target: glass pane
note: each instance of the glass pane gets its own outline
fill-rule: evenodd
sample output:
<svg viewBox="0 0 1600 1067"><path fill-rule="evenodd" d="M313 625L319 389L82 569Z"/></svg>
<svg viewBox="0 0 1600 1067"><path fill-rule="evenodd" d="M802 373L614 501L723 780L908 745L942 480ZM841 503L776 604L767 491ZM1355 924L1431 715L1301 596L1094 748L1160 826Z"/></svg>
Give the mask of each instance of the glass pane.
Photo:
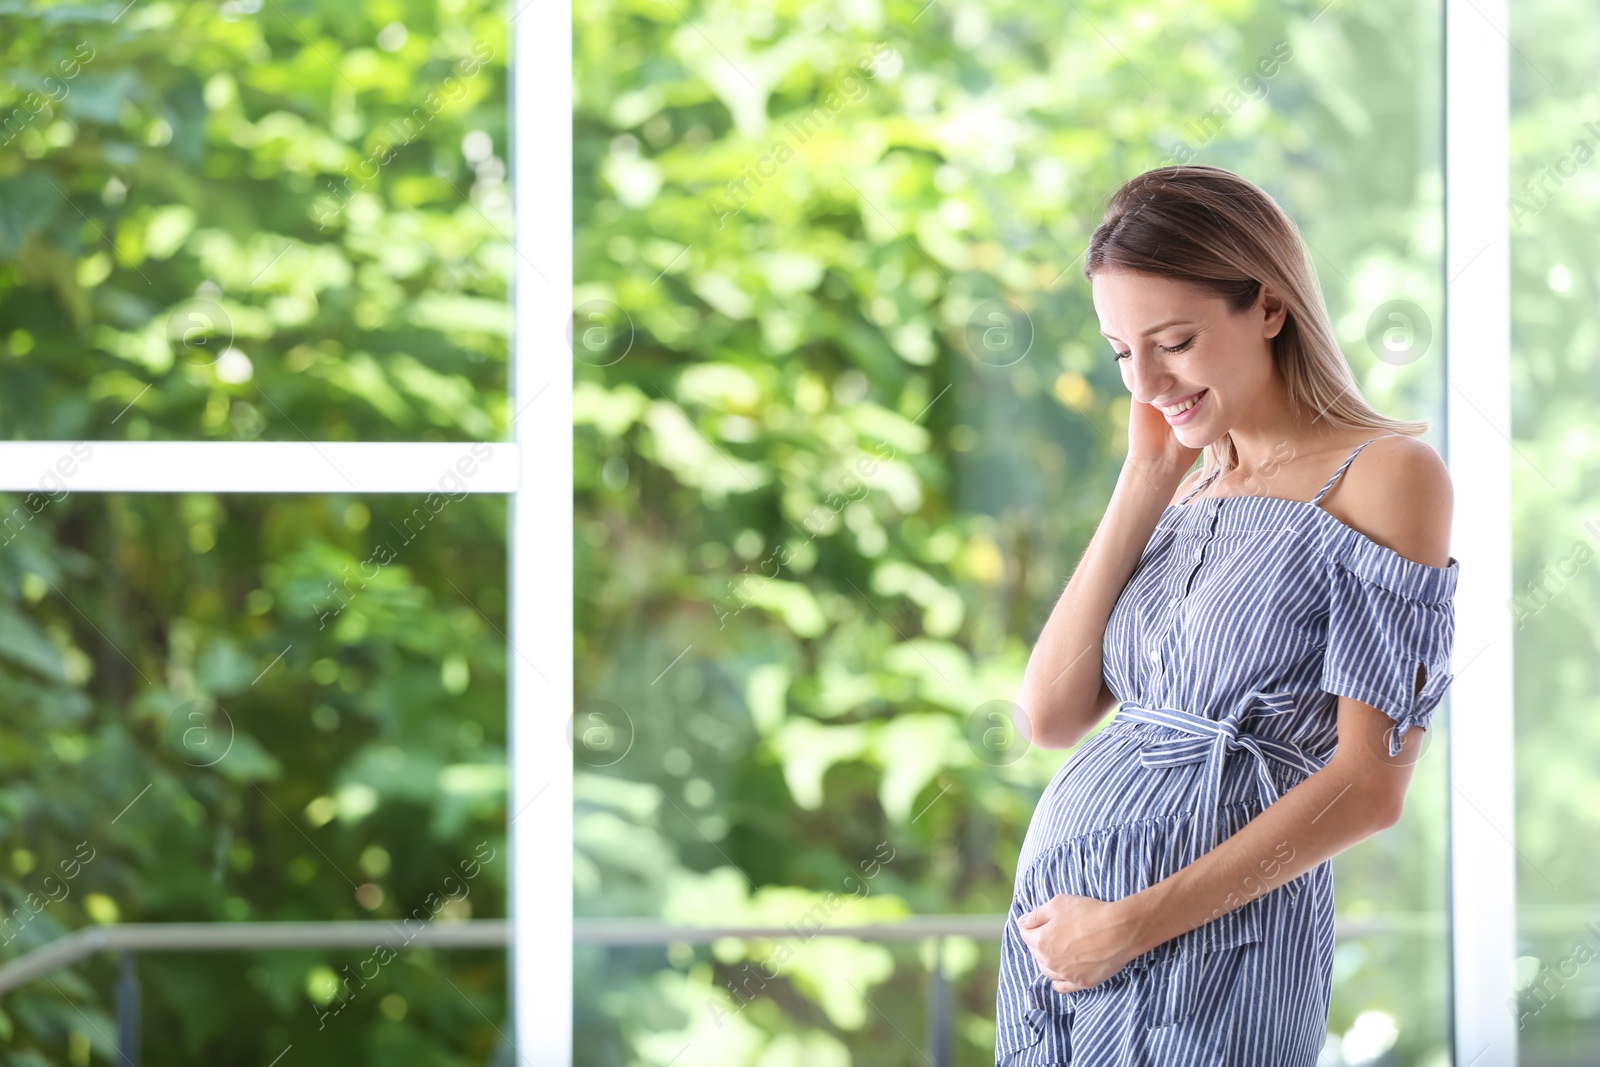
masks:
<svg viewBox="0 0 1600 1067"><path fill-rule="evenodd" d="M584 945L578 959L579 1060L603 1064L921 1064L936 1013L929 952L828 935L833 929L920 913L1003 914L1027 823L1043 787L1068 756L1007 741L1004 713L1040 628L1105 508L1125 450L1128 395L1101 337L1079 257L1112 189L1139 171L1186 160L1230 167L1269 189L1307 234L1340 340L1371 403L1391 416L1433 418L1430 443L1442 447L1440 6L1235 5L1173 9L920 4L894 9L728 5L686 10L693 25L577 9L577 305L597 329L578 351L578 904L583 917L649 916L684 924L819 924L816 934L661 946ZM1437 1064L1447 1048L1444 749L1436 736L1414 777L1403 823L1336 859L1341 929L1326 1063ZM961 935L947 941L955 1063L993 1062L996 943Z"/></svg>
<svg viewBox="0 0 1600 1067"><path fill-rule="evenodd" d="M514 260L506 166L508 11L489 0L402 0L356 7L333 0L228 0L222 3L18 4L0 14L0 56L9 75L0 86L0 412L10 439L497 440L507 437L508 284Z"/></svg>
<svg viewBox="0 0 1600 1067"><path fill-rule="evenodd" d="M61 495L32 516L18 497L4 493L5 541L0 548L0 685L7 710L0 753L6 785L0 805L0 897L5 903L4 961L101 923L204 923L223 934L243 923L369 921L355 947L138 954L144 1063L269 1063L288 1046L306 1063L485 1064L509 1030L505 949L424 947L416 937L506 915L506 497ZM4 995L8 1063L115 1063L117 957L99 952ZM380 933L399 931L401 947L380 946Z"/></svg>
<svg viewBox="0 0 1600 1067"><path fill-rule="evenodd" d="M1600 522L1593 505L1600 458L1594 446L1598 400L1594 295L1600 264L1592 232L1600 194L1593 175L1600 130L1585 93L1600 28L1591 12L1577 19L1546 1L1512 7L1510 203L1513 532L1513 597L1516 697L1517 998L1518 1054L1522 1067L1552 1067L1591 1060L1600 1041L1600 985L1591 962L1600 950L1600 926L1592 903L1600 896L1600 880L1592 850L1597 809L1591 793L1600 728L1593 710L1600 683L1595 654L1600 634L1594 566Z"/></svg>

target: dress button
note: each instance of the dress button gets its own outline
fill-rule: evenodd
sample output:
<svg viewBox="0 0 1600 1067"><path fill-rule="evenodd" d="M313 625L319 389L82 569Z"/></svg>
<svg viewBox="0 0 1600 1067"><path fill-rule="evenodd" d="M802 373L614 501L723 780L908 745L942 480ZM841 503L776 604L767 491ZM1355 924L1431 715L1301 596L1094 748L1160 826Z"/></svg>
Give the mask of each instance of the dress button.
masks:
<svg viewBox="0 0 1600 1067"><path fill-rule="evenodd" d="M1151 649L1150 658L1153 661L1159 662L1161 654L1159 646Z"/></svg>

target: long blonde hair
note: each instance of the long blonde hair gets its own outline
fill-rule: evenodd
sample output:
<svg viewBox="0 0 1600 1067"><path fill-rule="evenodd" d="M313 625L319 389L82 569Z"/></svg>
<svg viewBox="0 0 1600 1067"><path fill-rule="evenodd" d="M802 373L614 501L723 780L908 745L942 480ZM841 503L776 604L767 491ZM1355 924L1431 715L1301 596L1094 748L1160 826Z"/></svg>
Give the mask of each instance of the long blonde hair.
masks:
<svg viewBox="0 0 1600 1067"><path fill-rule="evenodd" d="M1111 197L1103 219L1090 239L1084 269L1086 279L1106 270L1132 270L1182 281L1224 299L1232 312L1242 312L1254 305L1263 282L1283 297L1288 309L1283 327L1272 340L1272 355L1286 383L1297 420L1306 410L1333 426L1361 428L1419 436L1428 430L1427 420L1397 420L1379 413L1367 403L1338 344L1307 247L1294 222L1262 188L1225 169L1204 165L1177 165L1150 170L1125 182ZM1238 456L1230 433L1205 448L1205 469L1237 467Z"/></svg>

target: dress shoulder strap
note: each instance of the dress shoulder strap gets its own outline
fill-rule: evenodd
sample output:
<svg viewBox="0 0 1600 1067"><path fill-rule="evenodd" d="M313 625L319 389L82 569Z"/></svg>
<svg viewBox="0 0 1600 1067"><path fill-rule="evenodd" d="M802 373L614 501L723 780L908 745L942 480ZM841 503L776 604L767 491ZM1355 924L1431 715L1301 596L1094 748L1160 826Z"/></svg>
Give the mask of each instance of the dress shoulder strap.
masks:
<svg viewBox="0 0 1600 1067"><path fill-rule="evenodd" d="M1321 501L1343 474L1356 457L1370 442L1389 436L1397 436L1397 434L1390 433L1364 441L1354 449L1316 495L1310 503L1319 506Z"/></svg>
<svg viewBox="0 0 1600 1067"><path fill-rule="evenodd" d="M1212 470L1209 475L1197 482L1179 503L1178 507L1186 504L1193 496L1212 481L1221 470L1220 466Z"/></svg>

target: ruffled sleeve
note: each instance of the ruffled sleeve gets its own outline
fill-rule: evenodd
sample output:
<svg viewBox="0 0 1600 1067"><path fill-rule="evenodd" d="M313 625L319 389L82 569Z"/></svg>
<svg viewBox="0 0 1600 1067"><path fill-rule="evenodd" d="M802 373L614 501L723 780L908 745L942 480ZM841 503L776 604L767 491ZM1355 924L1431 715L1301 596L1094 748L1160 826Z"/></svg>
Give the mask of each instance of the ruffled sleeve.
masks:
<svg viewBox="0 0 1600 1067"><path fill-rule="evenodd" d="M1454 676L1449 670L1455 632L1454 599L1460 564L1453 556L1445 568L1422 565L1359 535L1346 539L1330 564L1330 599L1326 655L1319 688L1327 692L1360 700L1386 713L1397 725L1389 732L1389 756L1399 756L1405 734L1413 726L1430 729L1432 716ZM1417 691L1419 667L1424 671L1424 685Z"/></svg>

